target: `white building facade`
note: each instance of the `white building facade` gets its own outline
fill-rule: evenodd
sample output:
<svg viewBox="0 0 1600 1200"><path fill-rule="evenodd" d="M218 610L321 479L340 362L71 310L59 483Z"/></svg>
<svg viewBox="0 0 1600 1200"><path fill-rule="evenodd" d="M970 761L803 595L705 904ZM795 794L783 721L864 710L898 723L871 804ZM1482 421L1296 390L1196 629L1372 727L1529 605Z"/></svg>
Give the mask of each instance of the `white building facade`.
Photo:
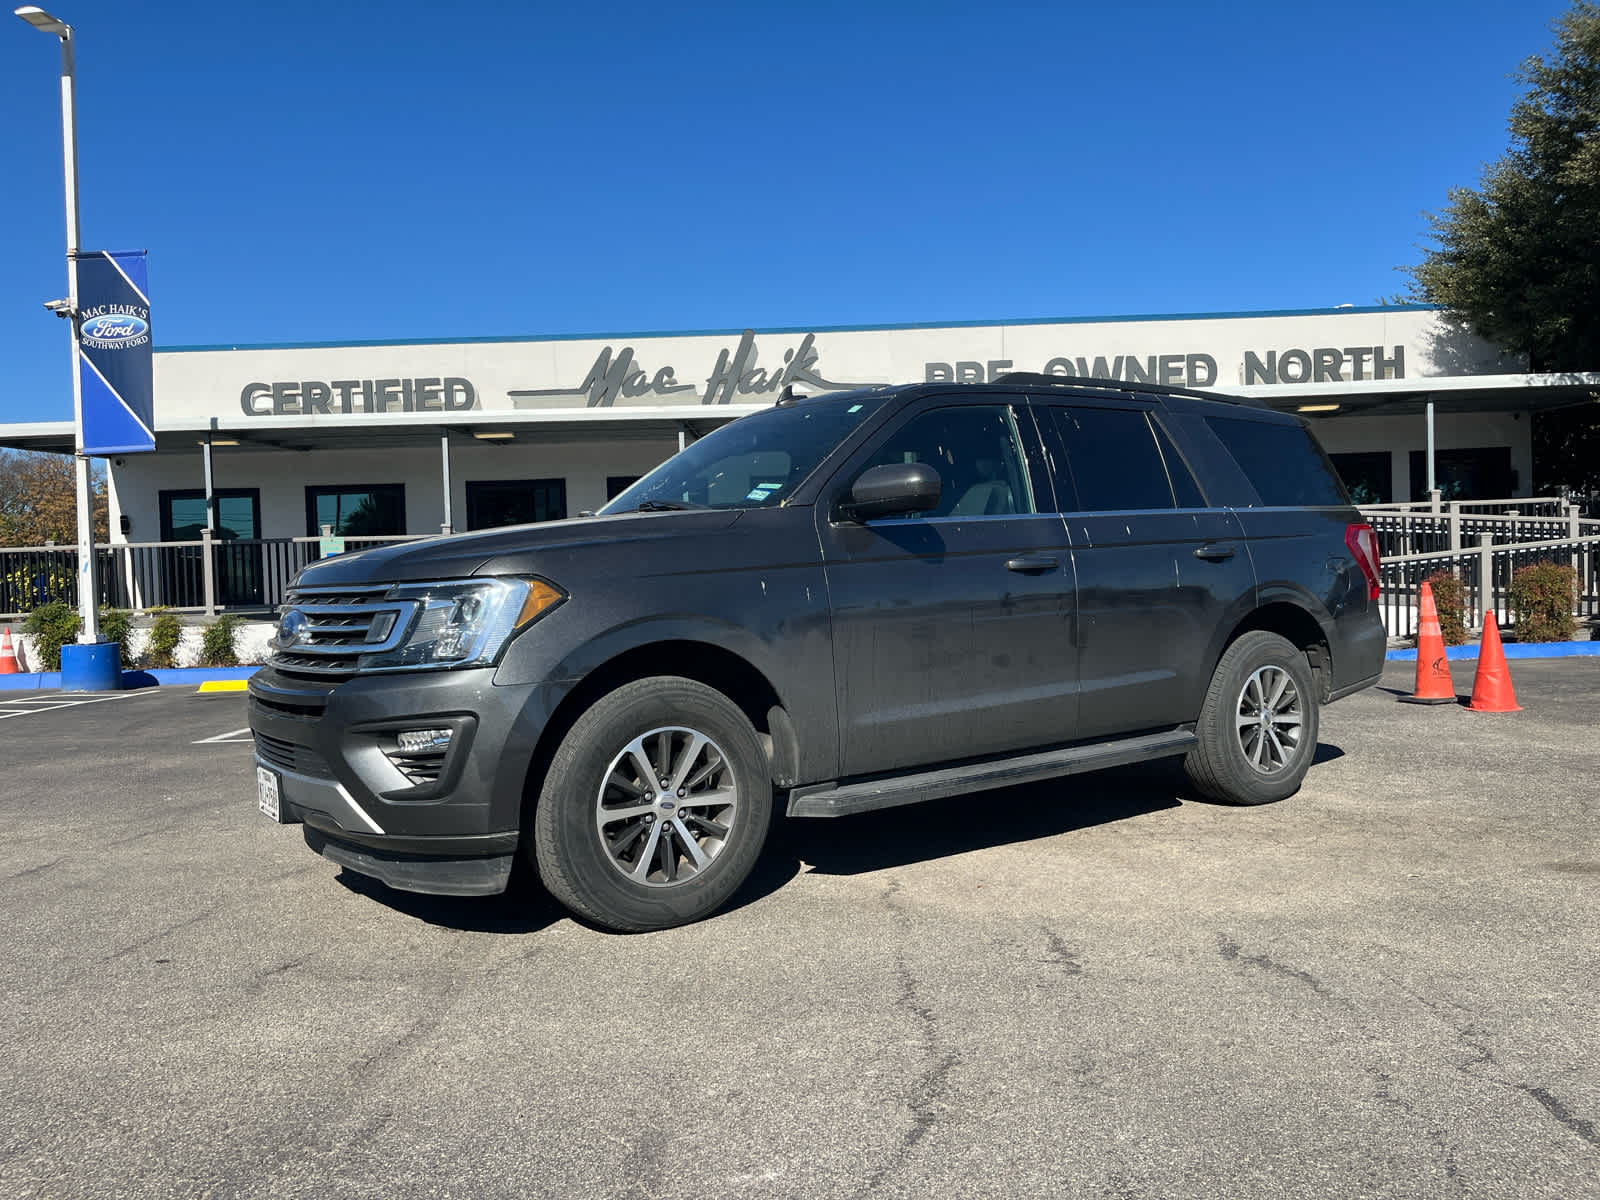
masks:
<svg viewBox="0 0 1600 1200"><path fill-rule="evenodd" d="M566 516L593 509L690 440L745 412L772 404L787 386L803 394L867 385L941 379L985 385L1012 371L1139 381L1259 396L1275 407L1306 414L1360 501L1409 500L1427 495L1431 430L1434 482L1447 499L1528 495L1532 484L1531 416L1537 409L1586 398L1571 380L1527 375L1523 364L1451 326L1432 308L1384 307L1250 314L512 339L186 348L155 352L156 452L111 460L112 541L143 543L198 538L212 497L218 537L274 539L332 533L349 537L437 533ZM71 423L0 426L0 444L69 451Z"/></svg>

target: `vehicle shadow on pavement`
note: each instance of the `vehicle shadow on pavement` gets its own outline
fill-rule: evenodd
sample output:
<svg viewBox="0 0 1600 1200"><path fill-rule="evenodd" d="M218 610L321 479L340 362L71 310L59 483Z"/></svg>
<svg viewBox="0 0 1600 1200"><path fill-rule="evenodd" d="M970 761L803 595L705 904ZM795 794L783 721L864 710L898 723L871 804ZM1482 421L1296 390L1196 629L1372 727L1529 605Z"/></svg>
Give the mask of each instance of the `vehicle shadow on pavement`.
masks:
<svg viewBox="0 0 1600 1200"><path fill-rule="evenodd" d="M777 819L761 864L734 902L745 903L781 886L804 868L827 875L853 875L1000 846L1037 840L1180 807L1184 803L1214 803L1194 790L1183 771L1180 759L1174 758L1004 789L946 798L842 819ZM1313 766L1345 756L1342 748L1321 742L1313 759Z"/></svg>
<svg viewBox="0 0 1600 1200"><path fill-rule="evenodd" d="M992 791L980 792L836 819L790 819L777 813L766 845L749 879L719 911L724 914L756 902L780 890L804 870L827 875L854 875L996 847L1042 839L1181 807L1183 803L1213 803L1192 788L1177 757ZM487 897L448 897L405 892L345 869L336 878L348 890L420 921L466 932L528 934L569 919L600 933L612 933L570 914L542 888L535 873L519 860L505 894ZM1344 757L1339 746L1320 742L1313 759L1313 766Z"/></svg>
<svg viewBox="0 0 1600 1200"><path fill-rule="evenodd" d="M338 883L350 891L412 918L434 925L466 932L516 934L534 933L569 918L570 914L519 863L505 892L499 895L471 897L429 895L393 889L379 881L349 870L342 870L336 878Z"/></svg>

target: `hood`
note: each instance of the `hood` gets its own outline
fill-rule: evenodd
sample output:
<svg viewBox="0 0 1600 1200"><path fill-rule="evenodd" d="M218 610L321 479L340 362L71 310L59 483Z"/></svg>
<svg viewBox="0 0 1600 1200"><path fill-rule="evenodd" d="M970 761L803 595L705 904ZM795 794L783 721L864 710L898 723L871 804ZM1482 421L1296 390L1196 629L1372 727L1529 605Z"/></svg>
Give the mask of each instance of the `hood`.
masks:
<svg viewBox="0 0 1600 1200"><path fill-rule="evenodd" d="M544 522L394 544L329 558L305 567L294 586L349 586L462 578L477 575L538 573L540 557L552 551L571 552L591 545L608 549L718 531L738 522L742 509L625 514Z"/></svg>

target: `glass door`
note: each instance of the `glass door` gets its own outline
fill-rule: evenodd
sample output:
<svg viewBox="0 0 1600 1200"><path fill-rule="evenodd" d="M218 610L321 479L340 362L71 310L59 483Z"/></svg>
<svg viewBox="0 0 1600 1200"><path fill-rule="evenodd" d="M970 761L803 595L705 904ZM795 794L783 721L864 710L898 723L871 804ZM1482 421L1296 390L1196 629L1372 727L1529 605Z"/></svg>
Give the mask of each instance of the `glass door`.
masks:
<svg viewBox="0 0 1600 1200"><path fill-rule="evenodd" d="M259 489L219 489L214 492L217 514L213 566L217 604L229 608L264 604L259 493ZM163 550L161 571L162 603L180 607L197 607L204 604L204 575L199 546ZM200 541L206 522L205 493L201 490L162 491L160 495L162 541Z"/></svg>

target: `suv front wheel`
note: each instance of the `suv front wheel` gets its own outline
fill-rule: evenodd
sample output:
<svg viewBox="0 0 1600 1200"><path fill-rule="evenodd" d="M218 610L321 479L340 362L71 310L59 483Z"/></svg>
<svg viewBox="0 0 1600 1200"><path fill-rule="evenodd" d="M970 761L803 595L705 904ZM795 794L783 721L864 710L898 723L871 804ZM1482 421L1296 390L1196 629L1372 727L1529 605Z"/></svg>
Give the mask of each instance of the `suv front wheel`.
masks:
<svg viewBox="0 0 1600 1200"><path fill-rule="evenodd" d="M701 919L720 907L747 878L761 850L770 823L773 800L768 762L747 716L723 694L688 678L661 676L634 681L604 696L576 721L553 757L535 810L533 836L538 870L547 889L572 911L604 927L627 933L660 929Z"/></svg>
<svg viewBox="0 0 1600 1200"><path fill-rule="evenodd" d="M1235 804L1258 805L1283 799L1297 792L1313 758L1317 742L1319 703L1307 657L1287 639L1266 631L1250 631L1237 638L1224 653L1213 676L1196 729L1198 741L1183 762L1191 782L1209 798Z"/></svg>

